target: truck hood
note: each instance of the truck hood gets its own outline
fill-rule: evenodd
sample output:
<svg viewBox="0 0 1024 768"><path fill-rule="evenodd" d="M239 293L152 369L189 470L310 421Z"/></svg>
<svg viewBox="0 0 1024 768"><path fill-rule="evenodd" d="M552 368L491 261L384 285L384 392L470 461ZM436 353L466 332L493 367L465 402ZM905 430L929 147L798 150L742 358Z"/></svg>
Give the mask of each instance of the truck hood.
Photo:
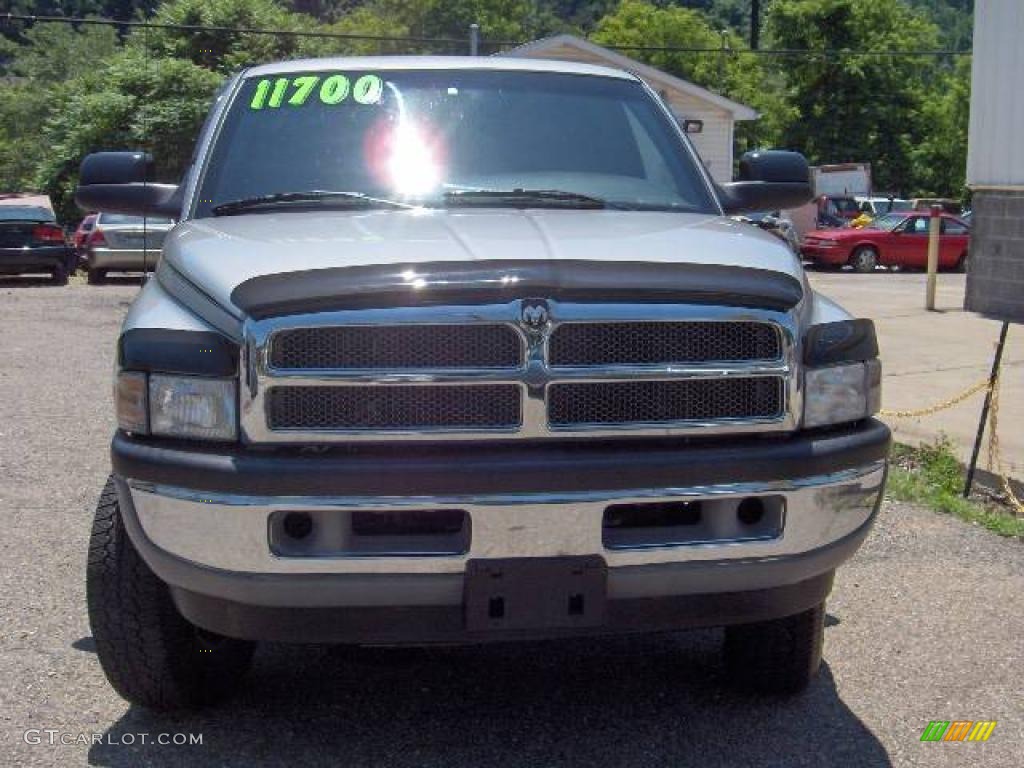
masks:
<svg viewBox="0 0 1024 768"><path fill-rule="evenodd" d="M430 264L464 264L479 273L490 264L534 264L555 268L563 261L615 264L619 266L673 264L752 268L751 276L772 273L803 285L800 263L780 240L751 226L716 215L652 212L488 209L458 210L397 210L265 213L186 221L175 227L165 240L162 269L169 268L237 318L243 315L236 289L244 283L274 276L278 283L294 279L310 283L310 271L379 268L392 270ZM573 270L563 270L559 281L572 280Z"/></svg>

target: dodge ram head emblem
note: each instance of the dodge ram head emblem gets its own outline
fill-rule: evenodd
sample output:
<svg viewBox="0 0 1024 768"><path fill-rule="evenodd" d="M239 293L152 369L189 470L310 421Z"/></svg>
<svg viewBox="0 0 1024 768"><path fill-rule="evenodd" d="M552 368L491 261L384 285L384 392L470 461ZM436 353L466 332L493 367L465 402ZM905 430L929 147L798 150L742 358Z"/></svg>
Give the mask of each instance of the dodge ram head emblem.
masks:
<svg viewBox="0 0 1024 768"><path fill-rule="evenodd" d="M550 311L546 301L538 299L531 299L522 301L521 310L521 325L528 331L536 333L543 331L548 325L550 321Z"/></svg>

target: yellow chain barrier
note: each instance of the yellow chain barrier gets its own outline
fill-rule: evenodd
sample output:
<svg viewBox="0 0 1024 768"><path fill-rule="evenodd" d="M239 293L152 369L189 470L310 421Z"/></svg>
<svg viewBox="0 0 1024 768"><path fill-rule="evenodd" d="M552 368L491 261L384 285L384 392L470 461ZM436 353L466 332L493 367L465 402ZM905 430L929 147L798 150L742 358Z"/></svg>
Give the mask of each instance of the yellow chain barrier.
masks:
<svg viewBox="0 0 1024 768"><path fill-rule="evenodd" d="M884 417L899 418L911 418L929 415L946 409L958 404L977 393L986 390L990 384L988 376L979 380L963 391L947 399L921 409L905 410L892 410L882 409L879 414Z"/></svg>
<svg viewBox="0 0 1024 768"><path fill-rule="evenodd" d="M999 476L1002 488L1008 502L1017 515L1024 515L1024 503L1016 495L1008 478L1003 462L998 439L998 419L1000 380L998 375L993 386L990 404L989 425L988 458L989 469ZM978 393L989 390L989 377L986 376L959 393L947 399L920 409L900 410L892 410L882 409L879 414L884 417L897 418L912 418L930 415L952 407Z"/></svg>
<svg viewBox="0 0 1024 768"><path fill-rule="evenodd" d="M1024 515L1024 504L1015 494L1003 464L998 438L998 422L999 400L1001 377L997 375L993 386L990 407L990 424L988 448L988 455L989 467L999 475L1002 487L1008 501L1018 515Z"/></svg>

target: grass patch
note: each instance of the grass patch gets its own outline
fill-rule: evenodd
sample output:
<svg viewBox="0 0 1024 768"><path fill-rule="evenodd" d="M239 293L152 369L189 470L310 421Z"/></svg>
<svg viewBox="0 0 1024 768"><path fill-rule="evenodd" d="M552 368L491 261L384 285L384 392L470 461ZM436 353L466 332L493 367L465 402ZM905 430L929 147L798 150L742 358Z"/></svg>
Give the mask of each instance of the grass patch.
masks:
<svg viewBox="0 0 1024 768"><path fill-rule="evenodd" d="M949 440L943 436L930 445L923 445L916 448L902 444L895 445L891 456L892 460L887 487L888 494L898 500L918 503L973 524L981 526L1001 536L1024 539L1024 518L1019 518L994 503L987 503L961 497L965 479L965 469L953 452Z"/></svg>

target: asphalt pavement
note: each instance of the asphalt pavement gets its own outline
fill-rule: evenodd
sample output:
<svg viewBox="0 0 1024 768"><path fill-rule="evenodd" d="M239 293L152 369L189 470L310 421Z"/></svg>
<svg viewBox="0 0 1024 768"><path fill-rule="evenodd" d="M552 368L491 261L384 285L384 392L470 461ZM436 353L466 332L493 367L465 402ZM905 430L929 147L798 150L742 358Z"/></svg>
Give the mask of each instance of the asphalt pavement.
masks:
<svg viewBox="0 0 1024 768"><path fill-rule="evenodd" d="M887 501L864 548L838 575L829 605L823 673L804 695L790 699L763 699L735 694L723 686L716 631L642 638L418 650L263 645L239 696L215 709L188 716L157 716L127 705L106 684L95 656L84 603L85 552L93 506L109 469L107 446L113 426L109 381L117 329L137 284L55 287L0 278L0 513L9 530L0 565L0 719L0 765L198 766L581 766L1020 766L1024 761L1024 614L1024 546L927 510ZM997 720L988 743L921 743L920 734L930 720ZM202 741L181 746L156 743L182 738Z"/></svg>

